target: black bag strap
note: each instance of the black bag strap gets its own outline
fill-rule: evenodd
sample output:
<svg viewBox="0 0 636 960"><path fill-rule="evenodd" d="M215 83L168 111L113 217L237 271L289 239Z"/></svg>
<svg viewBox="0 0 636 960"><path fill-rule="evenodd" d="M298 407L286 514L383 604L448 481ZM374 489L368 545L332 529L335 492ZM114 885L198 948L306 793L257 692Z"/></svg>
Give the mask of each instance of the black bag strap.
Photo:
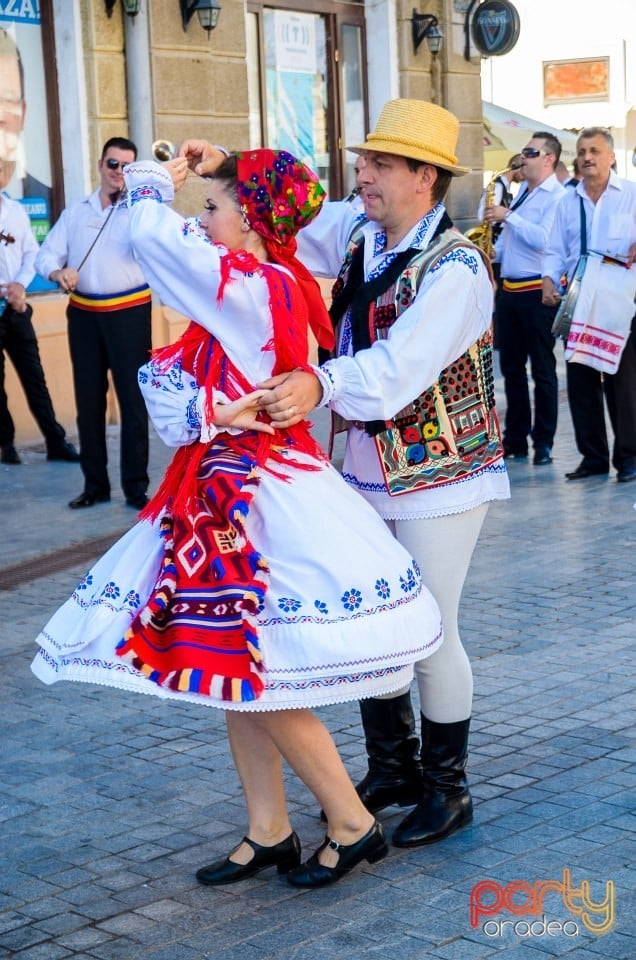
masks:
<svg viewBox="0 0 636 960"><path fill-rule="evenodd" d="M586 216L583 199L579 194L580 214L580 256L586 255L588 251L587 246Z"/></svg>

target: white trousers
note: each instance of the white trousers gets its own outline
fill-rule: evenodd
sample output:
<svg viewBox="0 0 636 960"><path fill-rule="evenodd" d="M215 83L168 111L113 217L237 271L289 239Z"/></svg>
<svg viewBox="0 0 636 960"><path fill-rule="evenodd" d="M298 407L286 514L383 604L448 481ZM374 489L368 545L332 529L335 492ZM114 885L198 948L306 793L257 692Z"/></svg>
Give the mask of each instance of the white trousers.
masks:
<svg viewBox="0 0 636 960"><path fill-rule="evenodd" d="M471 715L473 686L472 672L469 660L461 641L458 626L458 609L471 558L488 509L488 503L459 514L419 520L390 520L386 522L398 540L420 564L424 582L437 601L441 613L444 632L444 641L438 651L429 657L415 664L415 676L418 684L421 710L426 718L438 723L451 723L467 719Z"/></svg>

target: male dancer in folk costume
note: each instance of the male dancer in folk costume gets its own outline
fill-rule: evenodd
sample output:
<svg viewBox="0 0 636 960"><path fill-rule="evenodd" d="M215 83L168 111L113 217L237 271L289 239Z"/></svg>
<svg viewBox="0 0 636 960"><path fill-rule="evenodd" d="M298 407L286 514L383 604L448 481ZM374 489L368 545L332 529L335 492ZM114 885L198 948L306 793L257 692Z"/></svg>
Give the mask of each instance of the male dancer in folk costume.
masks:
<svg viewBox="0 0 636 960"><path fill-rule="evenodd" d="M285 428L317 406L326 405L348 422L344 478L372 504L421 566L426 583L440 605L446 641L432 657L415 665L422 713L422 743L420 752L408 687L395 697L370 699L360 704L369 760L369 773L357 788L366 806L376 812L392 804L417 805L396 829L393 839L398 846L411 846L438 841L472 819L472 803L465 774L472 695L472 671L458 633L458 606L468 566L490 501L509 497L509 486L494 404L491 341L493 288L490 270L480 251L453 228L442 201L452 178L468 172L455 159L459 122L450 112L427 102L401 99L387 103L366 143L350 148L366 157L358 181L368 221L356 226L349 204L331 202L299 236L299 256L315 275L338 276L331 313L338 326L337 357L310 371L296 371L263 384L272 391L261 401L275 423Z"/></svg>

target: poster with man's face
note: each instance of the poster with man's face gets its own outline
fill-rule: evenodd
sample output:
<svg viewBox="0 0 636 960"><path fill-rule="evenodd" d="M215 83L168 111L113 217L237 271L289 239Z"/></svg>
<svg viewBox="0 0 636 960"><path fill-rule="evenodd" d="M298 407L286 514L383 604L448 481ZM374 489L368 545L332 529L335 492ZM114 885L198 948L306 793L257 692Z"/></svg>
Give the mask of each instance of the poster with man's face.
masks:
<svg viewBox="0 0 636 960"><path fill-rule="evenodd" d="M38 2L4 5L5 9L15 9L16 13L0 13L0 188L24 205L30 217L37 239L42 240L50 228L52 192L46 92L42 43L42 30Z"/></svg>

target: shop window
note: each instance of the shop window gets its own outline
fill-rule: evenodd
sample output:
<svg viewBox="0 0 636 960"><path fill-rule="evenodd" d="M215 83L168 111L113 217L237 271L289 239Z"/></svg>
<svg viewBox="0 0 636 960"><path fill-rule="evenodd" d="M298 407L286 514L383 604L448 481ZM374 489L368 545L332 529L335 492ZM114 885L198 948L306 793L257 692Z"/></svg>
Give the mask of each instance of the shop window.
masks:
<svg viewBox="0 0 636 960"><path fill-rule="evenodd" d="M315 169L329 195L336 198L346 194L353 184L354 155L346 152L345 144L359 142L364 138L367 120L363 4L317 0L306 2L301 10L286 0L271 0L271 3L250 2L247 29L248 87L251 145L287 149Z"/></svg>

